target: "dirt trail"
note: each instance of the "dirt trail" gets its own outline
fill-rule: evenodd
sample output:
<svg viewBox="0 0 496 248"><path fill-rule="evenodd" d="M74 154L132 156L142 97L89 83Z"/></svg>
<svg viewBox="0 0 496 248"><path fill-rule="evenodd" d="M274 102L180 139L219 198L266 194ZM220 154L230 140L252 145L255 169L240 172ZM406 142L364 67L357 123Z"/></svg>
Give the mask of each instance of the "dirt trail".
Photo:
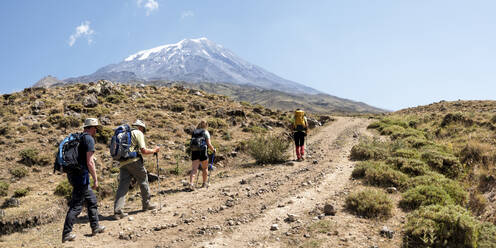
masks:
<svg viewBox="0 0 496 248"><path fill-rule="evenodd" d="M307 159L302 162L290 162L280 165L256 166L248 164L237 170L216 171L210 189L200 189L193 192L183 192L182 186L162 185L162 203L165 204L160 211L148 212L135 211L130 213L131 218L114 221L109 218L113 211L110 203L100 208L101 224L107 227L106 233L93 237L87 236L90 231L88 221L82 220L83 224L75 224L74 231L77 236L77 241L63 244L67 247L290 247L316 243L322 247L368 247L375 245L382 247L397 247L400 243L399 234L391 241L379 236L378 231L383 224L398 230L401 216L392 218L388 221L376 221L360 219L343 210L344 200L351 188L363 187L350 179L354 163L348 160L349 152L352 146L358 142L359 136L368 135L366 127L369 122L365 119L340 117L334 122L312 135L307 142ZM19 247L22 243L27 246L48 247L60 246L60 236L63 219L55 223L2 237L2 245ZM326 202L332 203L338 211L335 216L317 218L322 213L318 209ZM308 230L324 221L331 225L328 232L307 234ZM132 210L140 209L139 196L138 200L127 202L127 209ZM297 216L295 222L288 223L284 221L289 213ZM278 224L280 230L270 231L271 224ZM151 185L152 191L156 193L156 185ZM153 200L158 203L156 195Z"/></svg>

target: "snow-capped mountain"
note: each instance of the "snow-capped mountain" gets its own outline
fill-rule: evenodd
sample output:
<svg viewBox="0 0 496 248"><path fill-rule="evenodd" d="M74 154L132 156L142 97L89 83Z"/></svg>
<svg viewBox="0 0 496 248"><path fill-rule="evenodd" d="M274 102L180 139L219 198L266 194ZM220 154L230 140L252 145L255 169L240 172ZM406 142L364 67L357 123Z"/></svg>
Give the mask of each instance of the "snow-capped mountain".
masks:
<svg viewBox="0 0 496 248"><path fill-rule="evenodd" d="M96 81L100 79L107 79L113 81L127 82L132 81L146 81L159 80L195 82L217 82L250 85L292 93L299 92L314 94L321 93L316 90L298 83L284 79L257 66L243 60L227 49L205 38L185 39L175 44L169 44L138 52L129 56L119 63L106 66L87 76L65 79L66 82L85 82Z"/></svg>

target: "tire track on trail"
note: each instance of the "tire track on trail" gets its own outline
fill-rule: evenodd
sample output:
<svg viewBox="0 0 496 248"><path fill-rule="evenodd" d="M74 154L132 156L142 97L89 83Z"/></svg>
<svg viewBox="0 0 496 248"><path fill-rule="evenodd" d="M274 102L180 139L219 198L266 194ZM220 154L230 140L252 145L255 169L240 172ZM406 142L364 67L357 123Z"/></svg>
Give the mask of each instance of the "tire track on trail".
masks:
<svg viewBox="0 0 496 248"><path fill-rule="evenodd" d="M315 181L309 181L294 180L293 186L297 186L297 189L289 191L288 194L281 194L265 211L255 220L238 228L234 232L216 237L211 240L203 241L193 245L201 247L278 247L287 245L281 244L278 234L291 232L291 226L283 221L289 213L299 217L305 215L315 209L317 204L324 202L331 196L345 190L353 169L353 162L348 160L349 152L352 146L358 142L358 134L365 131L367 124L363 119L345 118L339 118L334 124L326 127L308 141L312 158L300 164L312 170ZM278 224L280 230L274 231L270 230L271 224ZM318 166L312 166L316 156L319 160Z"/></svg>

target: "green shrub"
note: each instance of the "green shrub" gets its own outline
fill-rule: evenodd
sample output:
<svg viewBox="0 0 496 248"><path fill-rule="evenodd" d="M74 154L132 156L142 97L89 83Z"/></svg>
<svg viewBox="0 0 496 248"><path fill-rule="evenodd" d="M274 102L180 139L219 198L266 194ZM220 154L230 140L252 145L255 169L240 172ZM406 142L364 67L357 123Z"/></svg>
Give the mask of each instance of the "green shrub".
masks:
<svg viewBox="0 0 496 248"><path fill-rule="evenodd" d="M384 192L372 189L366 189L366 190L351 193L346 199L346 208L357 215L362 216L369 218L387 218L391 216L391 211L393 206L392 202L389 198Z"/></svg>
<svg viewBox="0 0 496 248"><path fill-rule="evenodd" d="M418 176L410 179L405 186L404 189L408 189L416 187L420 185L427 185L439 187L443 189L453 200L457 204L463 206L467 203L468 195L464 188L457 182L451 179L449 179L438 173L431 172L427 174L422 176Z"/></svg>
<svg viewBox="0 0 496 248"><path fill-rule="evenodd" d="M480 224L479 231L479 236L477 244L477 247L482 248L496 248L496 227L493 223L483 222L485 223Z"/></svg>
<svg viewBox="0 0 496 248"><path fill-rule="evenodd" d="M118 167L113 167L110 169L110 173L115 174L120 172L120 168Z"/></svg>
<svg viewBox="0 0 496 248"><path fill-rule="evenodd" d="M391 164L395 166L396 168L402 172L411 176L418 176L423 175L429 172L430 170L429 166L426 165L423 161L415 159L407 159L403 158L393 157L394 158L389 158L386 162L387 164Z"/></svg>
<svg viewBox="0 0 496 248"><path fill-rule="evenodd" d="M8 190L10 185L8 183L4 182L1 182L0 180L0 196L7 196L8 194Z"/></svg>
<svg viewBox="0 0 496 248"><path fill-rule="evenodd" d="M360 161L369 160L373 159L374 160L378 160L385 159L389 156L388 153L387 144L376 140L362 140L359 144L352 147L350 157L351 160Z"/></svg>
<svg viewBox="0 0 496 248"><path fill-rule="evenodd" d="M26 148L20 152L21 159L20 162L28 166L36 165L39 159L39 155L38 151L32 148Z"/></svg>
<svg viewBox="0 0 496 248"><path fill-rule="evenodd" d="M418 187L412 188L408 190L402 194L402 198L399 203L400 207L406 210L415 210L421 206L425 206L437 204L442 205L450 205L454 203L449 195L442 187L429 185L419 185Z"/></svg>
<svg viewBox="0 0 496 248"><path fill-rule="evenodd" d="M451 154L445 153L438 150L429 150L422 153L421 159L425 162L433 169L440 173L441 173L451 178L455 178L462 174L463 170L463 166L456 157Z"/></svg>
<svg viewBox="0 0 496 248"><path fill-rule="evenodd" d="M481 194L477 192L471 192L469 195L468 207L472 212L474 215L479 216L483 214L486 207L488 203L487 199Z"/></svg>
<svg viewBox="0 0 496 248"><path fill-rule="evenodd" d="M212 118L207 121L208 126L215 129L220 129L228 126L227 122L223 119L217 118Z"/></svg>
<svg viewBox="0 0 496 248"><path fill-rule="evenodd" d="M97 142L100 143L105 144L109 144L111 138L113 134L113 129L105 126L102 126L96 133L95 137Z"/></svg>
<svg viewBox="0 0 496 248"><path fill-rule="evenodd" d="M381 162L364 162L355 168L352 173L352 177L358 178L363 177L368 184L371 185L383 187L403 187L406 183L408 179L408 176L401 172L396 170L385 164Z"/></svg>
<svg viewBox="0 0 496 248"><path fill-rule="evenodd" d="M105 97L105 101L110 103L117 104L121 103L124 99L124 95L118 94L113 94L109 95Z"/></svg>
<svg viewBox="0 0 496 248"><path fill-rule="evenodd" d="M59 128L64 128L77 127L81 126L81 122L79 119L72 116L66 116L59 120L58 125Z"/></svg>
<svg viewBox="0 0 496 248"><path fill-rule="evenodd" d="M57 195L62 196L69 200L70 200L72 192L73 187L71 185L68 181L67 179L58 184L55 189L54 194Z"/></svg>
<svg viewBox="0 0 496 248"><path fill-rule="evenodd" d="M487 168L493 166L496 161L496 157L494 149L491 144L477 142L473 141L469 141L464 147L459 154L460 161L465 164L471 165L475 164L479 164L483 165Z"/></svg>
<svg viewBox="0 0 496 248"><path fill-rule="evenodd" d="M29 192L30 191L29 188L25 188L23 189L19 189L14 191L14 197L16 198L20 198L26 196Z"/></svg>
<svg viewBox="0 0 496 248"><path fill-rule="evenodd" d="M25 177L28 173L28 170L26 168L22 167L16 167L18 168L11 169L10 172L13 176L17 178L21 178Z"/></svg>
<svg viewBox="0 0 496 248"><path fill-rule="evenodd" d="M431 205L426 207L422 207L408 215L407 222L404 229L404 237L403 242L405 247L477 247L478 231L477 221L473 218L467 210L459 206L449 205L445 206L435 205Z"/></svg>
<svg viewBox="0 0 496 248"><path fill-rule="evenodd" d="M381 122L380 121L376 121L374 122L373 122L366 127L369 129L376 129L380 127L381 126Z"/></svg>
<svg viewBox="0 0 496 248"><path fill-rule="evenodd" d="M170 110L174 112L183 112L186 108L187 107L183 104L179 104L175 103L177 104L173 104L170 106Z"/></svg>
<svg viewBox="0 0 496 248"><path fill-rule="evenodd" d="M290 145L289 141L284 138L280 136L274 135L258 135L247 142L247 150L250 155L255 159L257 164L264 164L277 163L282 162L287 160L287 156L286 152Z"/></svg>
<svg viewBox="0 0 496 248"><path fill-rule="evenodd" d="M267 132L267 129L263 127L257 126L249 126L242 129L243 132L248 132L256 134L263 134Z"/></svg>
<svg viewBox="0 0 496 248"><path fill-rule="evenodd" d="M410 159L416 159L420 158L420 156L416 150L408 149L398 149L393 152L392 155L398 157Z"/></svg>
<svg viewBox="0 0 496 248"><path fill-rule="evenodd" d="M433 143L424 138L420 138L411 136L406 138L402 140L407 143L412 147L415 148L419 148L423 147L427 145L431 145Z"/></svg>
<svg viewBox="0 0 496 248"><path fill-rule="evenodd" d="M83 111L84 107L82 104L68 104L67 107L67 109L71 110L75 112L80 113Z"/></svg>

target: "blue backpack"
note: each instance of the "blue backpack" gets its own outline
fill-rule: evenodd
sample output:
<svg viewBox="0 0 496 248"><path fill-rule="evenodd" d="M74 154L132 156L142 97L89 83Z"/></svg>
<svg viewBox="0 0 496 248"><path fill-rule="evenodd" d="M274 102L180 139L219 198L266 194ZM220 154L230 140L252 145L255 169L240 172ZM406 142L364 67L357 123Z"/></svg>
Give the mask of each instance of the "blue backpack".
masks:
<svg viewBox="0 0 496 248"><path fill-rule="evenodd" d="M190 147L192 151L198 151L205 150L207 147L205 136L205 130L203 129L197 129L193 131L192 137L190 141Z"/></svg>
<svg viewBox="0 0 496 248"><path fill-rule="evenodd" d="M115 129L109 147L112 158L117 161L123 161L128 159L137 157L139 153L135 152L130 152L131 142L131 127L127 124L123 124Z"/></svg>
<svg viewBox="0 0 496 248"><path fill-rule="evenodd" d="M83 167L79 163L78 159L79 155L79 146L83 137L88 133L73 133L69 135L60 143L54 164L54 172L57 171L68 173L69 172L80 172Z"/></svg>

